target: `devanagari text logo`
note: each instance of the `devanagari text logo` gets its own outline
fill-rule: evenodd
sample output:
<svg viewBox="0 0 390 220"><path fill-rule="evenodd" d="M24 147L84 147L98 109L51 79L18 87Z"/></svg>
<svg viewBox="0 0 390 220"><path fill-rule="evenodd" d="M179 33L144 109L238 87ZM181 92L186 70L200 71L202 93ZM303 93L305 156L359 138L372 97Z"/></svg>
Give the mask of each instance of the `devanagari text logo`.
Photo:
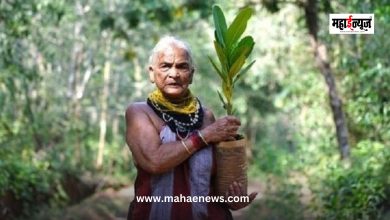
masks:
<svg viewBox="0 0 390 220"><path fill-rule="evenodd" d="M374 14L329 14L329 33L332 34L374 34Z"/></svg>

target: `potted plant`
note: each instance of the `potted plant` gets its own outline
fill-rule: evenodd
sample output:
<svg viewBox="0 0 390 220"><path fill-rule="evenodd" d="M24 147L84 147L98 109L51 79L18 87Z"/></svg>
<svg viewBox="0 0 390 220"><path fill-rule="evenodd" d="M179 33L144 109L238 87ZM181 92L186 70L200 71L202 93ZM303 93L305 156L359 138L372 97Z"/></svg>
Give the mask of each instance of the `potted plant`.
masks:
<svg viewBox="0 0 390 220"><path fill-rule="evenodd" d="M249 19L254 11L249 7L243 8L236 16L231 24L227 26L224 14L219 6L214 5L212 10L215 28L215 36L214 45L219 63L218 65L210 56L209 59L213 67L221 79L222 94L219 90L218 95L228 115L234 114L233 99L234 86L243 75L247 73L255 61L250 62L248 65L244 66L254 46L254 39L250 36L241 37L245 30ZM236 181L242 184L245 190L247 187L247 166L246 149L247 141L242 135L238 135L235 141L222 142L217 145L217 177L216 181L218 194L224 196L227 191L230 184Z"/></svg>

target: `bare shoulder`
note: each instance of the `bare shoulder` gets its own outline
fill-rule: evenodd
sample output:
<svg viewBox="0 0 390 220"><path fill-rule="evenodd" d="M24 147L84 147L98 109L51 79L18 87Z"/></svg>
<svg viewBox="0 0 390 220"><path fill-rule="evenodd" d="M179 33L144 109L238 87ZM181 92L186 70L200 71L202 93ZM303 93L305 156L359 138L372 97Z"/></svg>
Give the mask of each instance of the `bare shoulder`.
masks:
<svg viewBox="0 0 390 220"><path fill-rule="evenodd" d="M203 107L204 112L204 116L208 119L213 119L215 118L214 115L213 111L209 108L205 107Z"/></svg>
<svg viewBox="0 0 390 220"><path fill-rule="evenodd" d="M163 119L160 119L148 105L146 102L138 102L130 104L127 108L126 113L126 120L129 126L129 123L134 122L153 125L154 128L158 131L160 131L164 124L162 120Z"/></svg>
<svg viewBox="0 0 390 220"><path fill-rule="evenodd" d="M158 118L153 111L147 104L146 102L136 102L129 105L126 110L126 118L127 122L134 121L145 123L149 123L152 122L152 124L157 125ZM156 126L156 128L158 127L160 126Z"/></svg>
<svg viewBox="0 0 390 220"><path fill-rule="evenodd" d="M148 109L146 102L134 102L136 103L132 103L127 107L126 112L126 117L127 119L135 117L138 117L142 115L147 115L147 107Z"/></svg>
<svg viewBox="0 0 390 220"><path fill-rule="evenodd" d="M207 125L208 125L214 122L215 121L215 117L214 114L211 109L207 108L208 107L203 107L204 115L204 124Z"/></svg>

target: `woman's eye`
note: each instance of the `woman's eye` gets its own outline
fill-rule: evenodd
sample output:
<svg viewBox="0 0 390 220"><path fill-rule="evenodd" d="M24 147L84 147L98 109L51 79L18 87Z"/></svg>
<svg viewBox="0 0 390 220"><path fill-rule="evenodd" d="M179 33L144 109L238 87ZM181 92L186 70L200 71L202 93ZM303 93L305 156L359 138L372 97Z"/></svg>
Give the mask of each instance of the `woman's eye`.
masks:
<svg viewBox="0 0 390 220"><path fill-rule="evenodd" d="M166 71L169 70L170 67L167 65L163 65L160 67L162 71Z"/></svg>
<svg viewBox="0 0 390 220"><path fill-rule="evenodd" d="M188 65L182 65L177 68L184 70L185 70L189 69Z"/></svg>

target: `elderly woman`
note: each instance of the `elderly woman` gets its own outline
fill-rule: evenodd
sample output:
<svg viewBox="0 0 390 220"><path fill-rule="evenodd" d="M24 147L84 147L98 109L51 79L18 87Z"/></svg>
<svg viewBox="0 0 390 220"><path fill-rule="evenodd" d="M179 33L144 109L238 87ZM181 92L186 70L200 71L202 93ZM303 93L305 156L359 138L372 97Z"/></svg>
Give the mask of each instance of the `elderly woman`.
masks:
<svg viewBox="0 0 390 220"><path fill-rule="evenodd" d="M215 190L213 182L216 170L213 145L219 142L234 139L241 122L236 117L228 116L215 120L213 113L202 105L198 98L191 93L189 86L193 80L194 68L190 50L186 43L174 37L167 36L161 39L154 48L150 57L149 76L151 82L155 84L156 88L148 97L146 102L134 103L129 106L126 112L126 120L127 124L126 141L132 153L137 170L137 175L135 183L135 197L129 208L128 219L233 219L229 209L236 210L246 206L255 198L256 193L249 194L249 201L238 203L227 203L219 201L204 200L205 196L215 196ZM232 196L239 196L246 195L240 185L235 182L231 186L227 195ZM143 202L138 200L144 196L156 196L150 199L160 199L160 202L156 201ZM175 197L175 201L163 201L166 196ZM176 201L176 200L191 197L195 201Z"/></svg>

